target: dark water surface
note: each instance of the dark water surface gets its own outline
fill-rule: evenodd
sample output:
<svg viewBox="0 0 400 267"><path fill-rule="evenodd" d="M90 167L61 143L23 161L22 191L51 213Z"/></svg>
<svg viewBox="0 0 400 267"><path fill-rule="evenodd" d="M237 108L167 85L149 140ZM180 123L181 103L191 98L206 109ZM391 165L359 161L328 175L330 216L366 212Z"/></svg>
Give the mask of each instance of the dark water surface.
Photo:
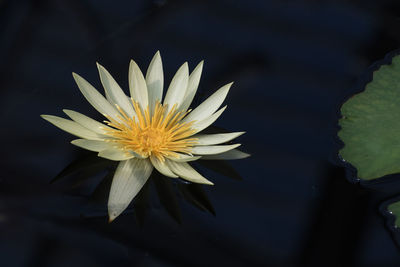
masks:
<svg viewBox="0 0 400 267"><path fill-rule="evenodd" d="M344 168L335 164L337 111L340 101L357 91L357 82L371 64L400 46L400 5L390 1L98 1L91 0L21 1L2 0L0 4L0 101L2 153L0 184L0 258L2 266L247 266L257 265L288 266L341 266L345 265L370 266L400 266L400 254L379 210L381 204L395 195L400 183L393 179L387 184L365 187L349 182ZM161 51L167 85L181 63L188 60L191 70L202 59L205 63L196 104L226 83L236 81L226 101L228 108L215 125L231 131L248 131L237 140L252 157L222 165L199 166L201 172L216 184L212 187L175 183L160 177L153 177L129 209L112 224L106 223L106 202L112 166L69 144L74 137L54 127L40 118L40 114L63 115L62 108L79 111L94 118L101 119L80 93L71 76L73 70L101 89L95 63L99 62L110 71L123 88L127 89L128 64L132 57L144 71L157 49ZM66 166L77 160L94 167L70 174L54 183L50 183Z"/></svg>

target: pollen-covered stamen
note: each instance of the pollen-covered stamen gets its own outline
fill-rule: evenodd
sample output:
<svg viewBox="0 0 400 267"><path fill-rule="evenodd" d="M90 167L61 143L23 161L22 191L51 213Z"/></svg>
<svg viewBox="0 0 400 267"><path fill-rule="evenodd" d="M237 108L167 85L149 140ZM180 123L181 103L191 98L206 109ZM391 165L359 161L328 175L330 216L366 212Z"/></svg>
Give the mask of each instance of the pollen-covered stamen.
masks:
<svg viewBox="0 0 400 267"><path fill-rule="evenodd" d="M180 153L190 154L192 145L197 144L197 138L188 138L196 132L191 128L194 122L182 123L181 120L186 116L188 112L177 112L175 104L168 113L166 107L157 102L151 116L149 106L143 111L138 103L132 100L133 106L138 117L129 117L117 104L116 107L121 114L118 118L120 122L108 116L106 123L114 129L108 129L106 135L110 136L109 142L115 142L121 145L124 150L130 150L144 157L153 156L163 162L165 157L178 157Z"/></svg>

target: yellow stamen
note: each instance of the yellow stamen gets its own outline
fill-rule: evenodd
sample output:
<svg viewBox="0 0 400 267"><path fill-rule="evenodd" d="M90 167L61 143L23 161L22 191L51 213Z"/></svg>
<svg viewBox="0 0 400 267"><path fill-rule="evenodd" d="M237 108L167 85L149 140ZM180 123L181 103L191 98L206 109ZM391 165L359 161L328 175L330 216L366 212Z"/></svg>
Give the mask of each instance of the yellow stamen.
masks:
<svg viewBox="0 0 400 267"><path fill-rule="evenodd" d="M148 107L143 111L138 103L132 100L133 106L138 117L129 117L117 104L116 107L122 116L118 116L119 122L108 116L105 117L110 121L104 121L113 129L106 129L106 134L111 138L107 141L118 143L125 151L132 151L144 157L153 156L163 162L166 157L178 157L180 153L190 154L192 148L197 142L197 138L188 138L196 132L191 128L194 122L184 123L180 121L190 112L176 111L176 105L173 106L171 110L167 113L167 107L157 102L153 111L152 116Z"/></svg>

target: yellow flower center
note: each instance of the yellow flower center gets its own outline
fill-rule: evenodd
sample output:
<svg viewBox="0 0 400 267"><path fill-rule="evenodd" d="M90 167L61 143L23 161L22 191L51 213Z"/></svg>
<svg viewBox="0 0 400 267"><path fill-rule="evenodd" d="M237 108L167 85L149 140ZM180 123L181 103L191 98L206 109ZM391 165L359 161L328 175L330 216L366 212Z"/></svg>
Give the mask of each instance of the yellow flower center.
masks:
<svg viewBox="0 0 400 267"><path fill-rule="evenodd" d="M192 146L197 143L197 138L190 138L195 132L191 127L194 122L185 123L181 120L186 116L188 112L176 111L176 105L173 106L171 110L167 113L167 106L164 106L157 102L151 115L148 107L143 111L136 102L132 100L133 106L136 113L136 117L129 117L117 104L116 106L121 114L118 121L108 116L105 117L110 120L105 122L112 127L112 130L108 129L106 134L110 137L107 141L117 143L126 151L132 151L144 157L153 156L159 160L164 161L166 157L179 157L179 153L190 154Z"/></svg>

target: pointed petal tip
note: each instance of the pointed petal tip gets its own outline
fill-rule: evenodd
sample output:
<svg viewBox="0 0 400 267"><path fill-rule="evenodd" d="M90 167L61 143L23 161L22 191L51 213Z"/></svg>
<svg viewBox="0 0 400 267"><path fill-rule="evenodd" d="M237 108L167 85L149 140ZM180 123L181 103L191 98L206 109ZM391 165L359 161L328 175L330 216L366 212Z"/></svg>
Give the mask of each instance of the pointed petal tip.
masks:
<svg viewBox="0 0 400 267"><path fill-rule="evenodd" d="M251 156L251 154L241 151L240 151L242 155L243 156L239 159L242 159L247 158Z"/></svg>
<svg viewBox="0 0 400 267"><path fill-rule="evenodd" d="M134 65L136 65L135 61L132 59L131 59L129 63L129 67L128 72L131 73L132 73Z"/></svg>
<svg viewBox="0 0 400 267"><path fill-rule="evenodd" d="M118 215L113 214L109 214L108 223L111 223L116 219Z"/></svg>
<svg viewBox="0 0 400 267"><path fill-rule="evenodd" d="M80 142L79 140L81 139L75 139L70 142L70 143L75 145Z"/></svg>
<svg viewBox="0 0 400 267"><path fill-rule="evenodd" d="M62 111L68 115L68 113L75 112L73 110L67 109L62 109Z"/></svg>
<svg viewBox="0 0 400 267"><path fill-rule="evenodd" d="M208 182L203 183L209 185L214 186L214 183L210 181L206 181Z"/></svg>
<svg viewBox="0 0 400 267"><path fill-rule="evenodd" d="M72 72L72 74L73 78L78 85L79 85L79 82L83 80L84 80L80 75L74 72Z"/></svg>
<svg viewBox="0 0 400 267"><path fill-rule="evenodd" d="M201 60L197 65L195 68L195 69L199 69L200 73L202 71L204 63L204 60Z"/></svg>
<svg viewBox="0 0 400 267"><path fill-rule="evenodd" d="M40 116L40 117L48 121L52 119L54 116L52 115L43 114L41 115Z"/></svg>
<svg viewBox="0 0 400 267"><path fill-rule="evenodd" d="M47 119L49 115L43 114L41 114L40 117L45 120L49 120Z"/></svg>
<svg viewBox="0 0 400 267"><path fill-rule="evenodd" d="M115 207L113 208L112 206L108 206L108 221L109 223L113 222L116 218L120 216L125 209L123 209L121 210L120 208L114 209Z"/></svg>
<svg viewBox="0 0 400 267"><path fill-rule="evenodd" d="M185 68L184 69L184 71L188 73L189 73L189 66L187 61L183 63L182 65L179 69Z"/></svg>
<svg viewBox="0 0 400 267"><path fill-rule="evenodd" d="M200 76L201 74L201 72L204 64L204 60L202 60L196 65L195 70L201 71L200 72ZM192 74L194 72L193 70Z"/></svg>
<svg viewBox="0 0 400 267"><path fill-rule="evenodd" d="M98 70L100 74L103 73L103 74L107 74L109 72L104 68L106 67L103 67L100 63L96 62L96 65Z"/></svg>
<svg viewBox="0 0 400 267"><path fill-rule="evenodd" d="M232 82L225 84L221 89L223 88L228 92L234 83L233 80Z"/></svg>

